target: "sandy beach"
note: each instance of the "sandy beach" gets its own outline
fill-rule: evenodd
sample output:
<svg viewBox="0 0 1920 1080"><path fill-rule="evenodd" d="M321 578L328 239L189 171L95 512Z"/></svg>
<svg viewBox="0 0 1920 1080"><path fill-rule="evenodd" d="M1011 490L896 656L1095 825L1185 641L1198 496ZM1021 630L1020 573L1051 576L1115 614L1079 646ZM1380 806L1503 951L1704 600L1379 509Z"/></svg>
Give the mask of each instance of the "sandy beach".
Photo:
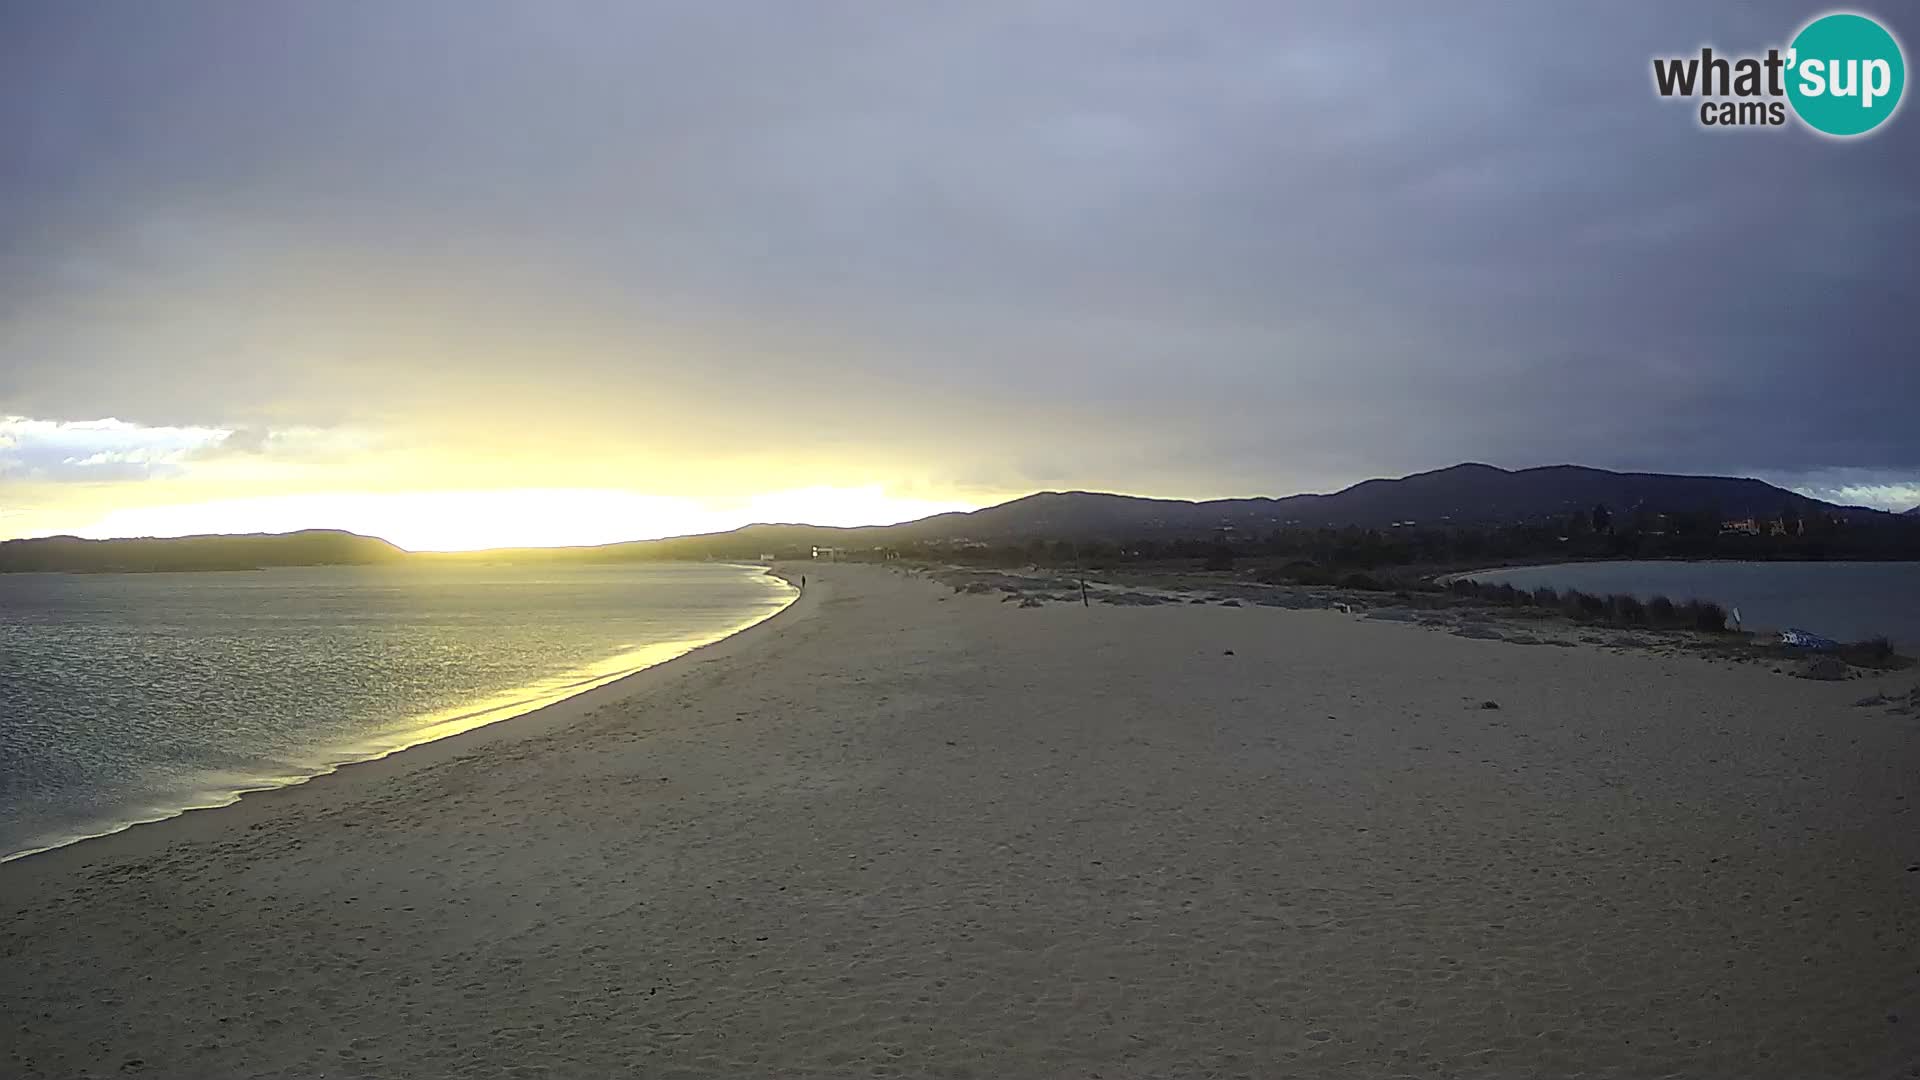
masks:
<svg viewBox="0 0 1920 1080"><path fill-rule="evenodd" d="M293 787L0 866L0 1074L11 1077L1522 1077L1890 1077L1920 1075L1920 719L1854 702L1876 692L1908 694L1913 674L1825 684L1695 657L1479 640L1334 612L1204 604L1026 608L880 567L810 566L802 599L758 628L558 706Z"/></svg>

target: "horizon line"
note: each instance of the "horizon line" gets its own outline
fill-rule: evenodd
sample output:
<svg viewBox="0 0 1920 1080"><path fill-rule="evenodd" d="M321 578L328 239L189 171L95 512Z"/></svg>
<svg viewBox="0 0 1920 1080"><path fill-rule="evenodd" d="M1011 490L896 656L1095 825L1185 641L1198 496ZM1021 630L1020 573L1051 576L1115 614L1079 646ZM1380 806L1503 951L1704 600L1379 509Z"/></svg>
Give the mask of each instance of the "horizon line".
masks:
<svg viewBox="0 0 1920 1080"><path fill-rule="evenodd" d="M964 516L1048 495L1088 495L1197 506L1219 502L1285 501L1290 499L1332 497L1373 482L1396 482L1463 469L1485 469L1509 475L1556 469L1573 469L1619 476L1647 476L1756 481L1792 495L1844 509L1863 510L1897 517L1920 513L1920 505L1905 511L1831 502L1776 485L1759 477L1708 473L1672 473L1616 470L1565 462L1512 469L1479 461L1464 461L1450 465L1393 476L1369 477L1330 492L1298 492L1288 495L1232 495L1203 498L1152 495L1082 488L1042 489L970 510L945 511L902 520L852 525L824 525L801 521L755 521L722 530L637 537L587 544L519 545L474 548L409 548L380 535L327 526L313 526L276 532L207 532L97 537L59 532L0 538L0 544L34 541L66 540L87 543L293 536L310 533L323 533L376 541L410 555L473 555L491 552L543 551L586 551L627 545L726 536L755 528L806 528L843 532L894 527L954 516Z"/></svg>

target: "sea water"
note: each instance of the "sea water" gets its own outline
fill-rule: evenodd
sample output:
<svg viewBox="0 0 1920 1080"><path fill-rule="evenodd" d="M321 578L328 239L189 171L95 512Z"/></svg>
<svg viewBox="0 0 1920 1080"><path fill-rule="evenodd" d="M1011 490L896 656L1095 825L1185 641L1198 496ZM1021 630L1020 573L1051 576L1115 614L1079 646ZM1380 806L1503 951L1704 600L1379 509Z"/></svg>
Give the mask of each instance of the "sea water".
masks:
<svg viewBox="0 0 1920 1080"><path fill-rule="evenodd" d="M770 616L788 603L795 590L759 568L724 564L508 565L451 563L394 567L325 567L213 573L0 575L0 859L12 857L194 808L227 804L244 791L282 785L531 710L689 651Z"/></svg>
<svg viewBox="0 0 1920 1080"><path fill-rule="evenodd" d="M1677 602L1691 598L1714 601L1731 611L1738 609L1745 628L1755 630L1804 629L1835 640L1854 641L1882 635L1906 648L1920 647L1920 562L1885 562L1599 561L1483 571L1467 575L1477 581L1529 589L1547 587L1599 594L1663 595Z"/></svg>

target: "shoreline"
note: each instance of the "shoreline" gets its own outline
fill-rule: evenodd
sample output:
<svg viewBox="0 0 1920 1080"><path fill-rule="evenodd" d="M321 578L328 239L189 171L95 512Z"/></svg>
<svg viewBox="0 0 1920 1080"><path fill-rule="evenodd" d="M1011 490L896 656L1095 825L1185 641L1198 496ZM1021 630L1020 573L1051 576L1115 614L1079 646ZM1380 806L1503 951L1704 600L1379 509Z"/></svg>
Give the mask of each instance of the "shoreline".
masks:
<svg viewBox="0 0 1920 1080"><path fill-rule="evenodd" d="M1906 944L1920 934L1909 810L1920 801L1920 697L1909 674L1844 685L1778 678L1752 665L1600 647L1537 648L1323 610L1203 603L1025 605L876 565L806 565L808 590L777 616L704 649L551 707L226 808L55 850L0 872L0 1011L23 1018L0 1052L8 1076L660 1076L689 1080L741 1076L1386 1076L1889 1076L1920 1058L1920 988Z"/></svg>
<svg viewBox="0 0 1920 1080"><path fill-rule="evenodd" d="M1601 597L1626 593L1644 602L1661 595L1677 605L1696 600L1716 604L1726 611L1730 628L1769 638L1790 628L1804 628L1844 643L1883 641L1898 651L1920 650L1920 626L1906 610L1885 601L1910 580L1903 571L1882 569L1920 566L1913 560L1822 559L1804 560L1707 558L1703 559L1594 559L1491 567L1448 573L1430 579L1435 586L1446 590L1467 579L1493 589L1505 584L1527 591L1544 586ZM1877 589L1861 591L1856 575L1865 573L1886 578ZM1534 578L1523 586L1514 579ZM1606 582L1608 576L1626 580Z"/></svg>
<svg viewBox="0 0 1920 1080"><path fill-rule="evenodd" d="M435 737L424 738L365 756L356 756L325 764L316 771L224 791L212 801L176 808L156 816L120 823L103 831L77 835L53 844L0 855L0 885L16 865L146 829L199 818L210 811L229 810L277 793L296 791L342 774L346 770L390 762L414 751L453 742L517 721L527 720L617 688L648 673L679 662L758 629L795 607L804 595L796 585L795 576L758 563L728 563L759 570L794 587L794 595L780 608L672 657L615 675L585 680L594 684L555 697L537 694L521 702L485 707L487 699L467 705L453 706L428 716L456 713L444 721L422 725L401 738L428 733L451 722L511 709L516 705L545 698L544 703ZM424 764L423 758L408 758L393 774L404 775L409 764Z"/></svg>
<svg viewBox="0 0 1920 1080"><path fill-rule="evenodd" d="M1902 558L1871 559L1851 558L1751 558L1667 556L1655 558L1639 557L1604 557L1489 565L1445 572L1430 578L1434 584L1443 586L1459 578L1509 571L1547 569L1568 566L1622 563L1683 563L1761 565L1782 564L1843 564L1868 565L1920 563L1920 559Z"/></svg>

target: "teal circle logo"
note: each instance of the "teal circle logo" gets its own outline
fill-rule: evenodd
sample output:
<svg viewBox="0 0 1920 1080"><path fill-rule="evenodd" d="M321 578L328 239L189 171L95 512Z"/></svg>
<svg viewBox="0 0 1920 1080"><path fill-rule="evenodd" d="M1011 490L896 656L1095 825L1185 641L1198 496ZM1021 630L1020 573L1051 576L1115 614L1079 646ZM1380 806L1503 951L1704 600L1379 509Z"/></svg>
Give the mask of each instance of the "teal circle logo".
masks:
<svg viewBox="0 0 1920 1080"><path fill-rule="evenodd" d="M1788 97L1797 115L1809 126L1830 136L1847 137L1869 133L1893 115L1901 100L1905 73L1904 58L1897 40L1874 19L1851 13L1833 13L1810 22L1791 42L1788 54Z"/></svg>

